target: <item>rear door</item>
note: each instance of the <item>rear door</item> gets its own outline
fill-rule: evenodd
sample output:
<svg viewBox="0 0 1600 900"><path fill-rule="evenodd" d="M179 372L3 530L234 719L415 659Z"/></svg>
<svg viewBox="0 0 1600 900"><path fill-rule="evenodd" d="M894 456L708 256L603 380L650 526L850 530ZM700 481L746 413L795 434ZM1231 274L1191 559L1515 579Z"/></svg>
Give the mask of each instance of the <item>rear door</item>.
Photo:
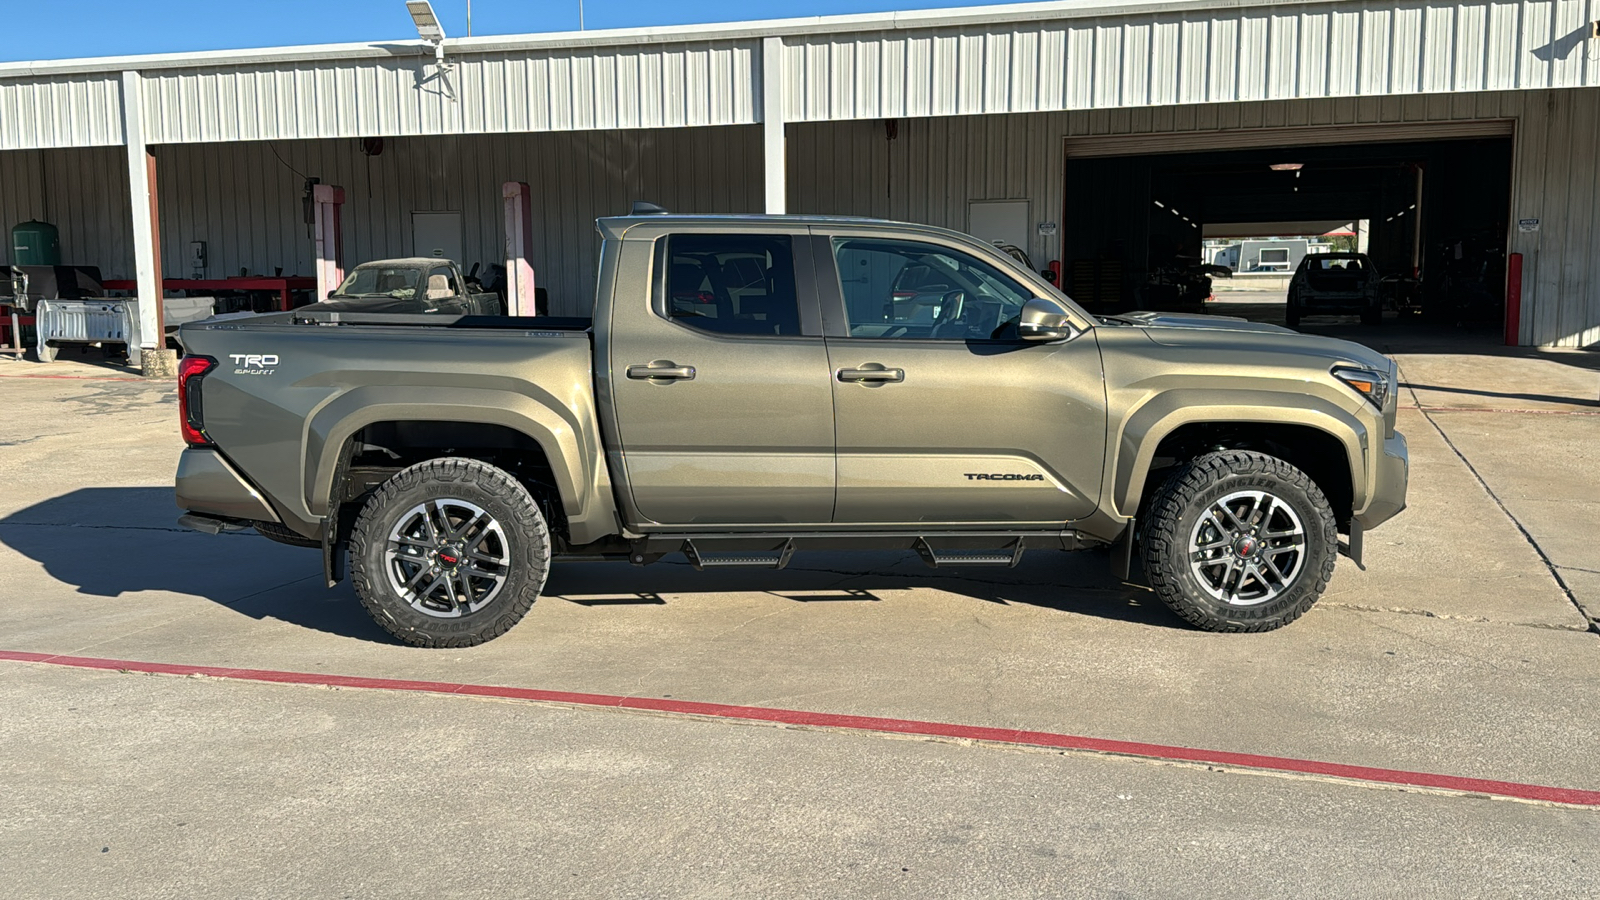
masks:
<svg viewBox="0 0 1600 900"><path fill-rule="evenodd" d="M831 520L834 497L834 427L828 356L821 330L808 237L796 233L666 233L654 241L648 296L614 298L610 348L611 387L628 493L641 519L666 526L714 526L824 524Z"/></svg>
<svg viewBox="0 0 1600 900"><path fill-rule="evenodd" d="M1014 318L1033 291L993 259L936 238L909 239L897 233L842 229L814 240L835 401L838 457L835 522L908 526L926 522L1005 525L1054 524L1086 516L1096 508L1102 472L1106 419L1101 361L1092 329L1064 343L1036 343L1017 339Z"/></svg>

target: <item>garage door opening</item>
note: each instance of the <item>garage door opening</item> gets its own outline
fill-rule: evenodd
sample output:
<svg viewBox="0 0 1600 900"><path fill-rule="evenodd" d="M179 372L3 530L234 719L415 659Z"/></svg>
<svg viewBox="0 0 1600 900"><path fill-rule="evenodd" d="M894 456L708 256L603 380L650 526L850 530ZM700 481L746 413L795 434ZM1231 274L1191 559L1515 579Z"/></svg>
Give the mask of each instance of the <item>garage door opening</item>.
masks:
<svg viewBox="0 0 1600 900"><path fill-rule="evenodd" d="M1507 240L1510 220L1511 137L1498 134L1434 140L1382 140L1363 143L1319 143L1118 155L1089 155L1069 144L1066 161L1063 241L1064 279L1068 294L1098 313L1142 309L1236 315L1311 331L1347 333L1358 326L1420 329L1496 340L1503 331Z"/></svg>

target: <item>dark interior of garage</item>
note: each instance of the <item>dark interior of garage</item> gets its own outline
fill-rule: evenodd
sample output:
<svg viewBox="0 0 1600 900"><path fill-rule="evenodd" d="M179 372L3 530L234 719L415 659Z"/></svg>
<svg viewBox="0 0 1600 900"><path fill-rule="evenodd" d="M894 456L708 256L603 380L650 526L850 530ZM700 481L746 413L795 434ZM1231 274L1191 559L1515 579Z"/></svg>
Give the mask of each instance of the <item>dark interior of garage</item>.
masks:
<svg viewBox="0 0 1600 900"><path fill-rule="evenodd" d="M1227 223L1370 222L1366 252L1383 281L1389 320L1418 318L1488 328L1502 321L1510 201L1511 137L1312 146L1066 159L1062 278L1069 294L1093 310L1182 308L1162 285L1197 272L1205 260L1203 242L1206 226Z"/></svg>

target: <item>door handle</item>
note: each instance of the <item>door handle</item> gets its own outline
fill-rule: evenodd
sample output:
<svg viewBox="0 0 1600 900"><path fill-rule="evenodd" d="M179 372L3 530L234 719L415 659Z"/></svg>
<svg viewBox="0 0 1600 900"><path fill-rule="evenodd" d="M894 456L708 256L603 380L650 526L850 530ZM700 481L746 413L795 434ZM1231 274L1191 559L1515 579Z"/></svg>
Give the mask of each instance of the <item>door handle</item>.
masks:
<svg viewBox="0 0 1600 900"><path fill-rule="evenodd" d="M899 383L904 381L905 375L904 370L899 368L887 368L875 363L868 363L859 368L842 368L838 370L837 377L840 382L862 383L872 385L887 383Z"/></svg>
<svg viewBox="0 0 1600 900"><path fill-rule="evenodd" d="M683 380L694 380L696 373L695 367L689 366L678 366L669 360L655 360L645 365L631 365L627 367L626 374L629 379L670 381Z"/></svg>

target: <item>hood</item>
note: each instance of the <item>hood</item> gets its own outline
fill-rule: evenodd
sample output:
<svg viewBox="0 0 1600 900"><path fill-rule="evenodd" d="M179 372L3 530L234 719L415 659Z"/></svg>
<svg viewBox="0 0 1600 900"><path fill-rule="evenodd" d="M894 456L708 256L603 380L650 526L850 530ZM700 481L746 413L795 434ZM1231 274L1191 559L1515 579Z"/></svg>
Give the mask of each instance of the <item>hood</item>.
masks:
<svg viewBox="0 0 1600 900"><path fill-rule="evenodd" d="M1132 327L1143 331L1149 340L1165 346L1207 348L1223 352L1285 354L1320 360L1329 365L1343 363L1363 366L1380 371L1388 371L1391 361L1378 351L1354 342L1298 332L1284 327L1232 317L1150 312L1136 312L1107 318L1109 327Z"/></svg>
<svg viewBox="0 0 1600 900"><path fill-rule="evenodd" d="M1284 327L1265 323L1259 323L1236 317L1145 311L1138 311L1104 318L1114 325L1119 324L1150 328L1197 329L1253 332L1298 333Z"/></svg>

